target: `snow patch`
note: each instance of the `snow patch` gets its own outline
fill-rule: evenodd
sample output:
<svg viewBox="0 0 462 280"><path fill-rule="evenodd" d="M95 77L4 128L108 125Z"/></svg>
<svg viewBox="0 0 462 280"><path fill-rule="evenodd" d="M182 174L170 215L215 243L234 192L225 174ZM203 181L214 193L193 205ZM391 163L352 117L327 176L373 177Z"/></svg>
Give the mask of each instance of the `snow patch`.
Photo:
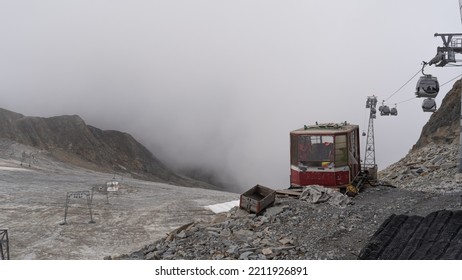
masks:
<svg viewBox="0 0 462 280"><path fill-rule="evenodd" d="M31 171L31 170L23 168L14 167L10 167L0 166L0 170L13 171Z"/></svg>
<svg viewBox="0 0 462 280"><path fill-rule="evenodd" d="M204 206L204 208L213 212L216 214L218 213L227 212L236 206L239 206L239 200L233 200L233 201L222 203L212 205Z"/></svg>

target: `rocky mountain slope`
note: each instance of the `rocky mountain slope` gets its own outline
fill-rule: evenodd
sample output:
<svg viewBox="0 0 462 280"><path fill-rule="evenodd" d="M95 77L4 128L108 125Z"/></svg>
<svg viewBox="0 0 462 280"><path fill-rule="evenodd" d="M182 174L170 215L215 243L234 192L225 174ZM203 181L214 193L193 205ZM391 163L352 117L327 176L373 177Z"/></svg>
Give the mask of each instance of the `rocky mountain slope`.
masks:
<svg viewBox="0 0 462 280"><path fill-rule="evenodd" d="M30 117L0 108L0 137L50 152L56 158L62 161L93 170L123 174L137 178L186 186L218 189L213 185L178 175L170 170L147 149L129 134L112 130L102 130L86 124L83 119L76 115L69 115L46 118L38 117Z"/></svg>
<svg viewBox="0 0 462 280"><path fill-rule="evenodd" d="M444 98L440 107L436 112L432 114L428 122L424 126L418 140L412 150L414 151L427 145L432 143L435 144L457 144L459 140L460 114L461 106L461 80L458 80Z"/></svg>
<svg viewBox="0 0 462 280"><path fill-rule="evenodd" d="M415 191L442 192L454 192L462 190L462 185L455 176L458 172L459 152L459 131L460 121L461 79L454 84L452 89L445 96L439 109L430 118L423 128L419 139L406 156L399 161L391 165L379 173L379 178L393 185L403 188L411 189Z"/></svg>

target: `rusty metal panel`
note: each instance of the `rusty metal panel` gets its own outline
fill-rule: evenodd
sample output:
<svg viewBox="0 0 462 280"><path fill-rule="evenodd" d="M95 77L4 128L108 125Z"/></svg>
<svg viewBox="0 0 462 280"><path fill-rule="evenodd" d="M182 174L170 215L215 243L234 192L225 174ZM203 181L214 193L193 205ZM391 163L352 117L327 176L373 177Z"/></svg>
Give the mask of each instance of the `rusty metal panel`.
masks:
<svg viewBox="0 0 462 280"><path fill-rule="evenodd" d="M294 186L301 186L300 173L300 172L293 169L291 169L290 180L291 185Z"/></svg>
<svg viewBox="0 0 462 280"><path fill-rule="evenodd" d="M300 179L301 183L303 186L312 185L333 186L337 185L336 184L335 179L335 172L326 172L319 170L321 171L315 172L317 171L310 171L304 172L300 175Z"/></svg>
<svg viewBox="0 0 462 280"><path fill-rule="evenodd" d="M275 190L261 185L257 185L240 195L240 208L247 210L248 212L252 212L256 214L260 213L263 210L274 203L276 194Z"/></svg>
<svg viewBox="0 0 462 280"><path fill-rule="evenodd" d="M349 184L350 182L350 174L348 170L330 170L326 168L321 168L317 171L311 170L305 172L291 169L291 185L296 186L321 185L327 187L336 187Z"/></svg>
<svg viewBox="0 0 462 280"><path fill-rule="evenodd" d="M340 171L336 172L336 184L337 186L346 185L350 183L350 172L348 171Z"/></svg>

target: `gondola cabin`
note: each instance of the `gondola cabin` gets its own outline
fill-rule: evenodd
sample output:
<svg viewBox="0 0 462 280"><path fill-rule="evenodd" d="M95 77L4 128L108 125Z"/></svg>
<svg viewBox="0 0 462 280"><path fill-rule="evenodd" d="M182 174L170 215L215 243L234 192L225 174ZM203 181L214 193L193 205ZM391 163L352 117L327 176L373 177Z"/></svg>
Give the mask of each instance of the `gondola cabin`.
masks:
<svg viewBox="0 0 462 280"><path fill-rule="evenodd" d="M437 78L432 76L433 75L425 75L420 77L416 86L416 93L415 91L416 97L422 98L423 97L435 98L438 94L439 90L439 84Z"/></svg>
<svg viewBox="0 0 462 280"><path fill-rule="evenodd" d="M391 112L389 106L385 105L382 106L381 107L380 105L379 110L381 114L381 116L389 116Z"/></svg>
<svg viewBox="0 0 462 280"><path fill-rule="evenodd" d="M423 100L422 104L422 108L424 112L435 112L436 110L437 109L435 100L431 98L427 98Z"/></svg>
<svg viewBox="0 0 462 280"><path fill-rule="evenodd" d="M292 187L297 187L311 185L320 185L340 189L346 187L356 176L360 171L359 132L359 126L345 123L340 124L324 124L309 126L290 132L290 162L291 170L290 179Z"/></svg>
<svg viewBox="0 0 462 280"><path fill-rule="evenodd" d="M399 115L398 114L398 111L396 107L394 107L390 109L390 115L395 116Z"/></svg>

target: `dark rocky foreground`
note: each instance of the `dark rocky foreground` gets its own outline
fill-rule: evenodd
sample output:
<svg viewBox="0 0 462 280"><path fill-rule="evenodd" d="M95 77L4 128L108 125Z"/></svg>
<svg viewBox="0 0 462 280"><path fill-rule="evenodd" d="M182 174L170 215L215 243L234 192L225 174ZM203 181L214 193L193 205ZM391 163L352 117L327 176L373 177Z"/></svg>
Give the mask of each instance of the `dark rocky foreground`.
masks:
<svg viewBox="0 0 462 280"><path fill-rule="evenodd" d="M442 259L447 260L462 259L462 211L451 211L444 210L431 213L425 217L418 216L398 215L392 215L385 221L373 236L367 245L360 253L360 259L366 259L407 260L411 259L418 260L431 260Z"/></svg>
<svg viewBox="0 0 462 280"><path fill-rule="evenodd" d="M312 204L306 201L290 198L277 198L275 205L267 209L260 215L250 214L236 207L227 213L217 215L214 221L208 224L192 223L176 230L164 238L146 246L138 251L118 256L106 257L110 259L162 259L166 260L181 259L358 259L361 251L384 222L392 215L413 215L426 216L437 209L460 210L460 193L440 194L417 192L383 186L368 188L352 200L353 204L342 208L328 203Z"/></svg>

